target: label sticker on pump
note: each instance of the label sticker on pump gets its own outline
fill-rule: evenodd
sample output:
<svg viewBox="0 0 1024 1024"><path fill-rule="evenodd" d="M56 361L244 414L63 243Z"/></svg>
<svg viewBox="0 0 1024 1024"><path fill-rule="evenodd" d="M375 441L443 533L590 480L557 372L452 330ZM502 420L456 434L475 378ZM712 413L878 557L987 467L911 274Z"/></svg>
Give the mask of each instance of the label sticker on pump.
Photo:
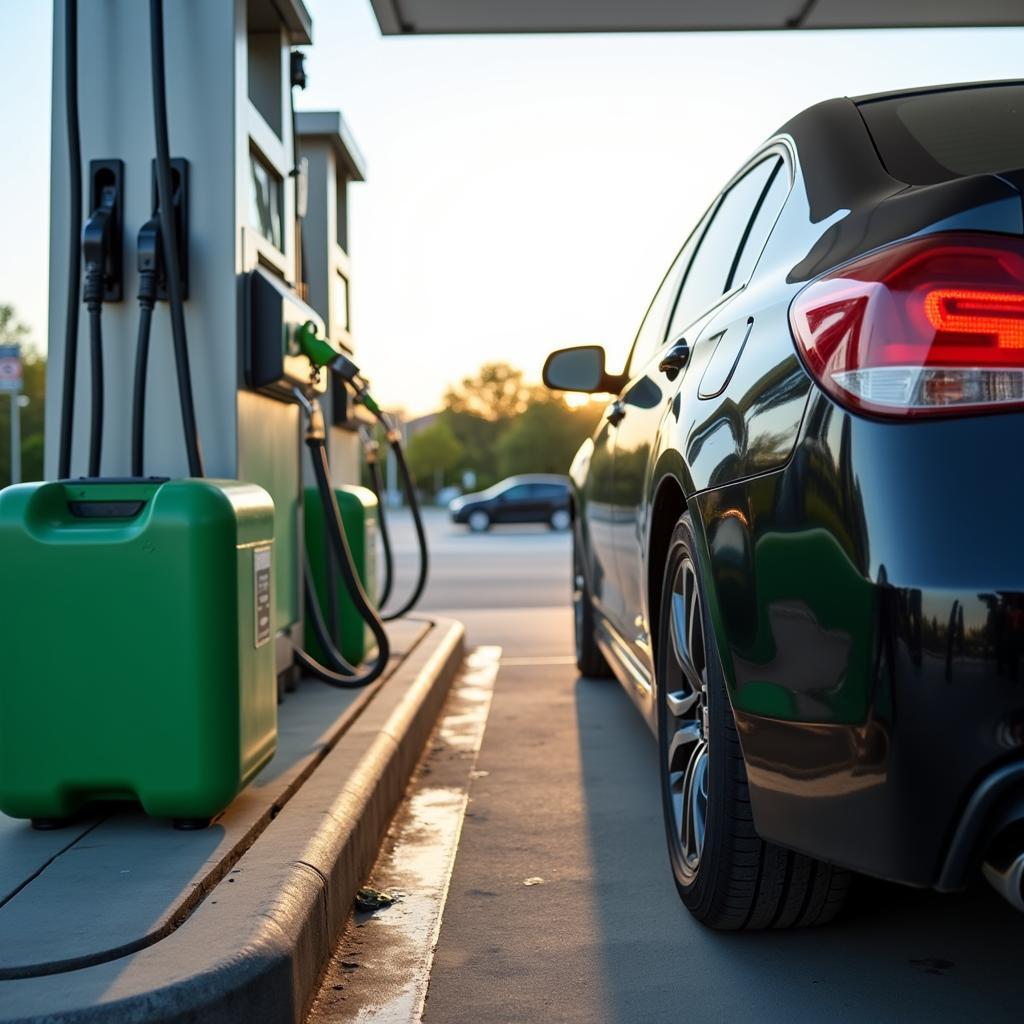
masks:
<svg viewBox="0 0 1024 1024"><path fill-rule="evenodd" d="M269 641L271 636L271 547L254 548L254 570L255 644L257 648Z"/></svg>

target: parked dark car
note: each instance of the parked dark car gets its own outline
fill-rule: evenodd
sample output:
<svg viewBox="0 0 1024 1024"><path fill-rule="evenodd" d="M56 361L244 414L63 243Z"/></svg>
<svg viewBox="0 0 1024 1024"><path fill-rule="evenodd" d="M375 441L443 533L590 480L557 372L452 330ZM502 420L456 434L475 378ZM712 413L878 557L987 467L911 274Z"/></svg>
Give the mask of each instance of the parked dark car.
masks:
<svg viewBox="0 0 1024 1024"><path fill-rule="evenodd" d="M1024 415L1024 82L932 88L821 103L799 114L766 142L721 192L682 247L646 313L623 374L611 374L599 346L560 350L545 363L545 381L553 388L615 395L599 428L574 459L576 647L581 673L617 676L658 735L663 806L671 863L680 897L699 920L725 930L825 923L840 910L853 871L945 891L962 888L980 870L1019 909L1024 868L1024 546L1022 539Z"/></svg>
<svg viewBox="0 0 1024 1024"><path fill-rule="evenodd" d="M571 524L570 482L566 477L552 474L529 474L510 477L481 492L468 494L455 499L450 503L449 508L453 522L467 525L473 532L485 532L494 524L529 523L546 523L554 530L567 530Z"/></svg>

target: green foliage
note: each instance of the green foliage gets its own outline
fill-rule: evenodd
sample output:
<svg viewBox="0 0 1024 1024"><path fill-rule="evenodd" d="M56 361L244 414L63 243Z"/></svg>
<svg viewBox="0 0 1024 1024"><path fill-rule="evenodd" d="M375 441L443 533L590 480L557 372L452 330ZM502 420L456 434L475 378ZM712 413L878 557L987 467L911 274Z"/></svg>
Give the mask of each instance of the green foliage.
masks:
<svg viewBox="0 0 1024 1024"><path fill-rule="evenodd" d="M463 447L449 425L441 418L415 434L408 443L406 456L409 467L414 477L421 486L428 487L432 483L437 487L442 486L447 475L458 467L464 453Z"/></svg>
<svg viewBox="0 0 1024 1024"><path fill-rule="evenodd" d="M566 473L575 453L584 439L592 433L600 413L599 407L586 406L578 410L571 410L558 398L537 396L503 433L496 447L499 474L503 477L528 472Z"/></svg>
<svg viewBox="0 0 1024 1024"><path fill-rule="evenodd" d="M495 448L506 421L487 418L477 413L465 410L444 409L440 415L439 422L445 422L463 447L463 456L458 466L458 477L467 470L475 473L477 489L485 488L501 479L494 458Z"/></svg>
<svg viewBox="0 0 1024 1024"><path fill-rule="evenodd" d="M22 461L22 479L27 480L43 479L43 435L45 415L45 391L46 357L34 348L31 338L31 329L18 319L15 309L11 304L0 304L0 345L19 344L22 349L23 375L23 392L30 400L29 406L21 409ZM10 425L11 403L8 395L0 393L0 488L10 483L11 472L10 455Z"/></svg>
<svg viewBox="0 0 1024 1024"><path fill-rule="evenodd" d="M447 393L439 423L445 423L462 447L462 455L449 478L456 479L468 469L476 475L476 488L482 489L512 474L530 472L566 472L579 445L593 432L600 417L600 406L592 403L574 410L567 407L560 394L525 382L523 372L506 363L486 363L475 376L467 378Z"/></svg>
<svg viewBox="0 0 1024 1024"><path fill-rule="evenodd" d="M474 414L485 419L496 422L504 421L524 411L535 389L524 384L522 371L504 362L485 363L474 377L464 379L461 384L449 390L445 397L445 407L453 412Z"/></svg>

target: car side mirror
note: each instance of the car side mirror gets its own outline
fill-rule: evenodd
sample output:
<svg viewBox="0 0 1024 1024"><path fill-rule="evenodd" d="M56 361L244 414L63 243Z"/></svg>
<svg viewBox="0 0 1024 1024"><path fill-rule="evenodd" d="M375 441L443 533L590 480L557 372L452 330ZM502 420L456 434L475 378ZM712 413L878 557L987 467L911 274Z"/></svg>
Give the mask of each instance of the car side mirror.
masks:
<svg viewBox="0 0 1024 1024"><path fill-rule="evenodd" d="M620 390L623 382L621 376L607 374L605 367L605 354L602 346L590 345L556 350L548 356L545 362L542 375L545 385L553 390L590 393L615 392Z"/></svg>

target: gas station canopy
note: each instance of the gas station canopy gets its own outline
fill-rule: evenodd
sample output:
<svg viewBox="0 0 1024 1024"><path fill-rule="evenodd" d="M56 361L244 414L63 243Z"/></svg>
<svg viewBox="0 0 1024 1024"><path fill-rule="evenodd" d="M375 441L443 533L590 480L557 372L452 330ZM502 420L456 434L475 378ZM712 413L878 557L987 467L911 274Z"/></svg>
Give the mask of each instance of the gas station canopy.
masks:
<svg viewBox="0 0 1024 1024"><path fill-rule="evenodd" d="M1017 0L886 0L370 0L384 35L479 33L780 30L789 29L902 28L1024 25L1024 3Z"/></svg>

